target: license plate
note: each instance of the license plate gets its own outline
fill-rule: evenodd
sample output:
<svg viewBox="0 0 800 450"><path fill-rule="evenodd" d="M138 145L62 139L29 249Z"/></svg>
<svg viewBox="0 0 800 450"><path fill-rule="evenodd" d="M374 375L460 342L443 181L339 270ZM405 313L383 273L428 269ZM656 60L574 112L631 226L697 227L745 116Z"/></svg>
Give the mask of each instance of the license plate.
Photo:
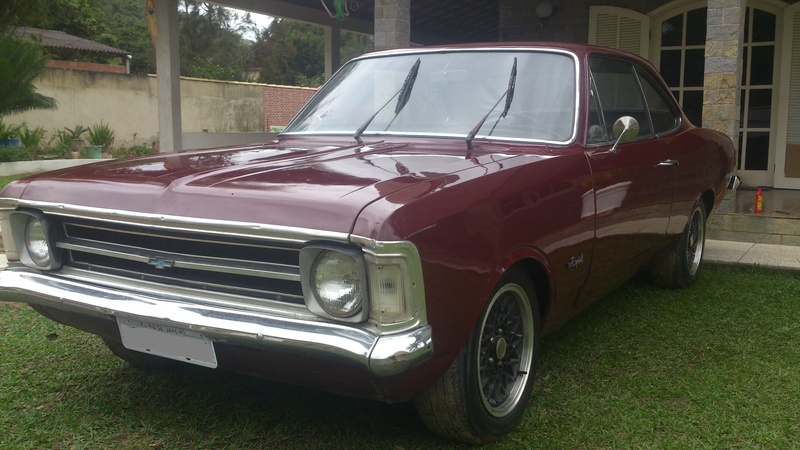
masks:
<svg viewBox="0 0 800 450"><path fill-rule="evenodd" d="M123 345L128 349L207 367L217 368L217 361L213 344L211 340L199 333L188 330L149 323L141 321L118 317L117 320Z"/></svg>

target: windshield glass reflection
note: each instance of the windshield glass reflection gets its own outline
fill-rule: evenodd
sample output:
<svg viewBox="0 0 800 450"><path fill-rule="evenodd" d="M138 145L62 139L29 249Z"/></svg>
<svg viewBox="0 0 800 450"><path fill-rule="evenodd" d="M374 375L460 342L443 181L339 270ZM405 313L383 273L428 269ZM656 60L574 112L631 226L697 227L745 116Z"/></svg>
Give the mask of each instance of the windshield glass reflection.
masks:
<svg viewBox="0 0 800 450"><path fill-rule="evenodd" d="M574 136L576 93L576 71L574 59L568 54L540 51L457 51L374 57L350 62L321 90L285 130L284 134L355 134L364 124L368 125L361 134L365 136L388 134L466 137L487 113L491 112L476 135L476 139L489 137L567 142ZM513 101L506 112L503 107L491 109L509 87L509 72L517 58L517 69ZM384 106L408 85L409 69L418 65L413 86L401 109Z"/></svg>

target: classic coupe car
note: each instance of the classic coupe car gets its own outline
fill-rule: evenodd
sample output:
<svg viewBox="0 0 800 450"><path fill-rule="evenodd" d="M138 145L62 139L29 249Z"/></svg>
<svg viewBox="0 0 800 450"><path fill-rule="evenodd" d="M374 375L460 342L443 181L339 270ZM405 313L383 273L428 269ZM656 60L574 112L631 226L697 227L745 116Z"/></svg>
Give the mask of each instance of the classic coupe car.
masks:
<svg viewBox="0 0 800 450"><path fill-rule="evenodd" d="M351 60L326 83L275 141L263 144L110 161L28 177L2 190L3 238L12 267L0 273L0 300L28 303L47 318L99 335L114 354L136 365L155 366L176 360L389 402L414 401L424 422L435 433L463 442L485 443L510 432L520 421L531 393L542 337L637 273L649 270L657 281L673 287L689 287L700 273L707 216L722 198L733 171L733 146L727 136L691 125L652 66L638 57L597 46L507 43L377 52Z"/></svg>

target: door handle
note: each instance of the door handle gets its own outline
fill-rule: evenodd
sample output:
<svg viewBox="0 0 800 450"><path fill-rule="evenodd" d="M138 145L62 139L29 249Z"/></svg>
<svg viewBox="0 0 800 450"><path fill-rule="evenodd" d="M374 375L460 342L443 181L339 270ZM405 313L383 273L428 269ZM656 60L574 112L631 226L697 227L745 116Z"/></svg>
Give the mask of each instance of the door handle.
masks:
<svg viewBox="0 0 800 450"><path fill-rule="evenodd" d="M671 159L667 159L657 164L656 167L671 166L675 166L679 165L679 161Z"/></svg>

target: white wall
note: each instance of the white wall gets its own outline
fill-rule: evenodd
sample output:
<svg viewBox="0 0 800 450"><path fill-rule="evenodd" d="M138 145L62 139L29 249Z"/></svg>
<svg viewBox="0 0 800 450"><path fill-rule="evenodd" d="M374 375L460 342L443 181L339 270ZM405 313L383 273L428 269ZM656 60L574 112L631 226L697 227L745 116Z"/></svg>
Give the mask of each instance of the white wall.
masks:
<svg viewBox="0 0 800 450"><path fill-rule="evenodd" d="M104 121L116 132L115 146L153 143L158 141L156 76L152 75L126 75L58 69L48 69L43 77L36 82L38 92L56 99L59 104L57 110L36 110L3 117L5 123L21 124L24 120L30 127L42 126L48 134L47 138L57 130L78 125L89 126ZM263 132L263 119L264 115L263 94L264 85L255 83L222 82L206 80L182 78L181 85L183 132Z"/></svg>

